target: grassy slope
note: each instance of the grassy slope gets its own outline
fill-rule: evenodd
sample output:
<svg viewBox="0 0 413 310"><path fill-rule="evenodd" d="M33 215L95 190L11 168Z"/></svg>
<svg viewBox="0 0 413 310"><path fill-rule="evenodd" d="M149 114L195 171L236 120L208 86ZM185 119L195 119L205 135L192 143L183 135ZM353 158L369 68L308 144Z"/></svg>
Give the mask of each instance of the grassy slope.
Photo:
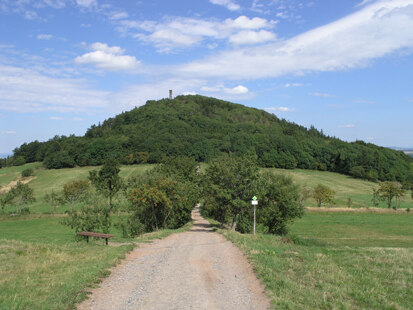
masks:
<svg viewBox="0 0 413 310"><path fill-rule="evenodd" d="M278 173L291 175L296 182L303 187L307 187L311 189L320 184L326 185L336 191L335 199L337 207L347 207L347 200L350 196L352 200L352 207L363 207L372 206L372 188L378 188L378 183L357 179L344 175L336 173L320 171L296 169L295 170L275 169L270 169ZM410 191L408 191L403 199L401 203L401 208L413 208L413 201L411 198ZM316 202L311 198L306 201L306 206L316 207ZM385 202L380 202L379 207L386 208Z"/></svg>
<svg viewBox="0 0 413 310"><path fill-rule="evenodd" d="M5 186L18 177L20 177L22 171L29 168L36 169L37 166L41 166L41 163L32 163L21 166L17 166L2 168L0 170L0 186Z"/></svg>
<svg viewBox="0 0 413 310"><path fill-rule="evenodd" d="M413 303L413 228L413 215L408 213L396 214L352 213L317 213L307 214L292 226L292 232L300 237L295 237L295 244L286 238L268 235L243 235L230 231L220 230L220 232L242 249L253 263L255 270L266 286L268 295L272 298L272 308L281 309L413 309Z"/></svg>
<svg viewBox="0 0 413 310"><path fill-rule="evenodd" d="M78 179L87 179L90 170L99 169L99 167L76 167L78 168L54 169L49 170L41 168L35 171L34 175L36 178L29 183L30 187L34 190L34 195L37 201L30 206L31 213L46 213L50 212L50 207L44 200L45 194L53 191L58 192L62 191L63 185L68 182ZM28 164L23 166L0 169L0 184L6 185L13 180L21 176L21 171L28 167L40 166L40 163L35 164ZM123 177L128 177L142 173L152 167L151 165L135 165L131 166L122 166L120 175ZM57 212L62 213L70 207L66 206L65 208L59 208ZM6 212L14 211L14 207L6 207Z"/></svg>

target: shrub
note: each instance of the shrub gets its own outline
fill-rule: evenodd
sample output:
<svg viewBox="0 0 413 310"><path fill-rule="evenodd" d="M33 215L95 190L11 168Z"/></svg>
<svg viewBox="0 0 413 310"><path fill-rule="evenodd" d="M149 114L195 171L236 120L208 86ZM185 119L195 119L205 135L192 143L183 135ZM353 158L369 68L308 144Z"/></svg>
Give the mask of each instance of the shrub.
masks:
<svg viewBox="0 0 413 310"><path fill-rule="evenodd" d="M116 226L122 232L122 236L125 238L131 237L135 237L145 232L145 228L144 226L139 219L139 218L136 214L132 214L129 218L125 220L121 220L119 223L115 224L115 228Z"/></svg>
<svg viewBox="0 0 413 310"><path fill-rule="evenodd" d="M21 174L23 178L24 177L27 177L32 176L34 172L32 168L28 168L24 170L23 170Z"/></svg>

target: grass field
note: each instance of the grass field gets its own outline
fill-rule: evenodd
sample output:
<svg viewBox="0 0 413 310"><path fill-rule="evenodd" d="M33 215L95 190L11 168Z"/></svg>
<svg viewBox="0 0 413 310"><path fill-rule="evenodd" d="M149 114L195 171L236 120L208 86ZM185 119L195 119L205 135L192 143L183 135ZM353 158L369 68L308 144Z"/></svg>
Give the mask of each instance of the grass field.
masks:
<svg viewBox="0 0 413 310"><path fill-rule="evenodd" d="M133 248L131 241L138 242L147 242L156 238L162 238L172 233L186 230L190 225L178 230L164 230L148 234L133 240L120 238L121 233L115 229L110 232L116 234L108 244L113 244L117 242L130 243L117 246L106 246L103 239L89 242L75 240L74 232L67 227L59 224L60 219L47 216L36 217L31 215L17 219L0 221L0 309L75 309L75 304L84 299L86 295L84 290L95 285L103 277L109 275L108 268L116 264L129 251Z"/></svg>
<svg viewBox="0 0 413 310"><path fill-rule="evenodd" d="M255 271L265 284L274 309L413 309L413 215L408 213L398 214L348 213L308 213L291 227L293 237L286 238L268 235L245 235L225 230L218 231L242 249L253 263Z"/></svg>
<svg viewBox="0 0 413 310"><path fill-rule="evenodd" d="M41 167L34 171L35 179L29 182L30 187L33 189L36 202L30 205L30 209L31 213L50 213L50 207L44 200L45 194L53 191L57 192L61 192L65 183L78 179L87 179L90 171L95 169L99 169L101 167L83 167L60 169L43 169L40 162L35 164L29 164L18 167L9 167L0 169L0 185L5 186L15 179L21 176L21 171L27 168ZM135 165L133 166L122 166L121 169L120 176L124 177L128 177L140 174L152 168L154 165ZM58 213L63 213L70 208L66 206L58 209ZM8 206L5 211L8 212L14 212L14 207Z"/></svg>
<svg viewBox="0 0 413 310"><path fill-rule="evenodd" d="M312 189L319 184L322 184L328 186L336 192L335 199L336 204L331 207L347 207L347 202L348 198L351 198L353 208L368 207L372 207L372 188L378 188L378 183L357 179L351 177L336 173L321 171L297 169L293 170L277 169L267 169L278 173L288 175L290 175L300 186ZM403 208L413 208L413 201L411 198L410 191L407 191L405 196L402 201L400 207ZM311 198L306 201L305 205L309 207L316 207L316 202ZM387 208L385 202L380 202L379 207L383 208Z"/></svg>

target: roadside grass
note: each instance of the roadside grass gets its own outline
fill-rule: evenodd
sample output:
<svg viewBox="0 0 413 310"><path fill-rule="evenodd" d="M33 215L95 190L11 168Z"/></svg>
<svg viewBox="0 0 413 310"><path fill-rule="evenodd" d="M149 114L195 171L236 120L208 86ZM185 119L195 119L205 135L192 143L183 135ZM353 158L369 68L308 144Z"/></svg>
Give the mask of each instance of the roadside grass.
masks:
<svg viewBox="0 0 413 310"><path fill-rule="evenodd" d="M21 219L5 220L0 221L0 309L75 309L77 304L87 297L86 289L97 285L102 278L109 275L108 269L117 264L137 243L148 242L154 239L163 238L173 233L184 231L191 228L192 222L177 230L162 230L132 239L121 238L121 233L115 229L110 232L115 234L114 238L110 239L109 244L114 246L106 246L104 239L92 240L87 244L84 240L76 241L74 232L69 228L58 223L62 218L36 215L34 219L27 216Z"/></svg>
<svg viewBox="0 0 413 310"><path fill-rule="evenodd" d="M266 286L266 291L272 302L273 309L413 309L413 216L407 213L401 214L349 213L322 213L316 212L307 214L301 219L296 221L291 228L291 235L284 237L263 234L251 235L218 229L217 222L211 221L218 231L244 251L251 262L258 276Z"/></svg>
<svg viewBox="0 0 413 310"><path fill-rule="evenodd" d="M319 184L322 184L328 186L336 192L335 199L336 205L330 205L330 207L347 207L347 201L350 197L352 201L352 208L361 208L372 207L372 188L378 189L379 185L378 183L352 178L352 177L336 173L324 171L297 169L291 170L270 168L265 170L273 171L280 174L290 175L296 183L302 187L306 187L311 190ZM400 208L413 208L413 202L410 191L407 191L401 202ZM309 198L305 203L305 207L317 207L316 201L312 198ZM387 208L386 202L379 202L379 208Z"/></svg>

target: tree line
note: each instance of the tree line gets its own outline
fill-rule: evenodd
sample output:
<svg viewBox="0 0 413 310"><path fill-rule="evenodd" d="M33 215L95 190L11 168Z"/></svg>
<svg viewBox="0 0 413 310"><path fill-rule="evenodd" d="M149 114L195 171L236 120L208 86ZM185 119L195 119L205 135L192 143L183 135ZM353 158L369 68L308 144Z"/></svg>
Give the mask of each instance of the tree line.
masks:
<svg viewBox="0 0 413 310"><path fill-rule="evenodd" d="M45 142L36 141L24 144L14 150L14 155L7 160L3 159L0 165L18 165L41 160L47 168L54 169L77 166L102 165L107 158L116 158L121 164L152 163L160 163L166 157L188 156L199 162L209 162L220 154L252 155L256 156L258 165L264 167L313 169L336 172L374 181L397 181L404 184L413 182L413 158L401 152L359 141L348 143L326 135L312 126L308 128L286 121L264 111L212 98L197 96L179 96L172 100L148 101L146 105L118 115L88 129L84 136L57 136Z"/></svg>
<svg viewBox="0 0 413 310"><path fill-rule="evenodd" d="M68 216L62 219L62 224L69 226L76 231L100 231L107 234L112 226L117 226L125 237L133 237L140 234L161 229L181 227L191 219L191 212L196 203L201 201L203 214L218 221L221 225L243 233L248 233L252 231L253 216L251 202L253 196L257 196L259 201L259 211L257 215L258 231L262 233L287 234L290 223L304 214L304 203L311 195L319 207L323 204L334 204L335 192L327 186L319 184L314 189L300 188L290 177L259 169L256 155L247 155L240 157L233 154L222 154L212 160L205 170L201 174L199 164L191 157L178 157L166 158L160 164L140 175L127 178L120 177L120 163L115 159L107 159L99 169L90 171L87 179L78 179L67 182L59 192L51 191L44 196L44 201L50 205L50 214L56 214L58 206L69 205ZM0 196L2 213L7 205L16 207L16 214L30 213L29 205L35 201L33 191L28 184L19 182L6 193ZM400 200L405 193L400 183L387 181L381 183L377 189L373 189L372 200L374 207L379 200L386 201L388 207L398 208ZM32 175L33 171L23 170L22 175ZM123 215L114 218L115 213ZM347 204L351 208L351 198Z"/></svg>

